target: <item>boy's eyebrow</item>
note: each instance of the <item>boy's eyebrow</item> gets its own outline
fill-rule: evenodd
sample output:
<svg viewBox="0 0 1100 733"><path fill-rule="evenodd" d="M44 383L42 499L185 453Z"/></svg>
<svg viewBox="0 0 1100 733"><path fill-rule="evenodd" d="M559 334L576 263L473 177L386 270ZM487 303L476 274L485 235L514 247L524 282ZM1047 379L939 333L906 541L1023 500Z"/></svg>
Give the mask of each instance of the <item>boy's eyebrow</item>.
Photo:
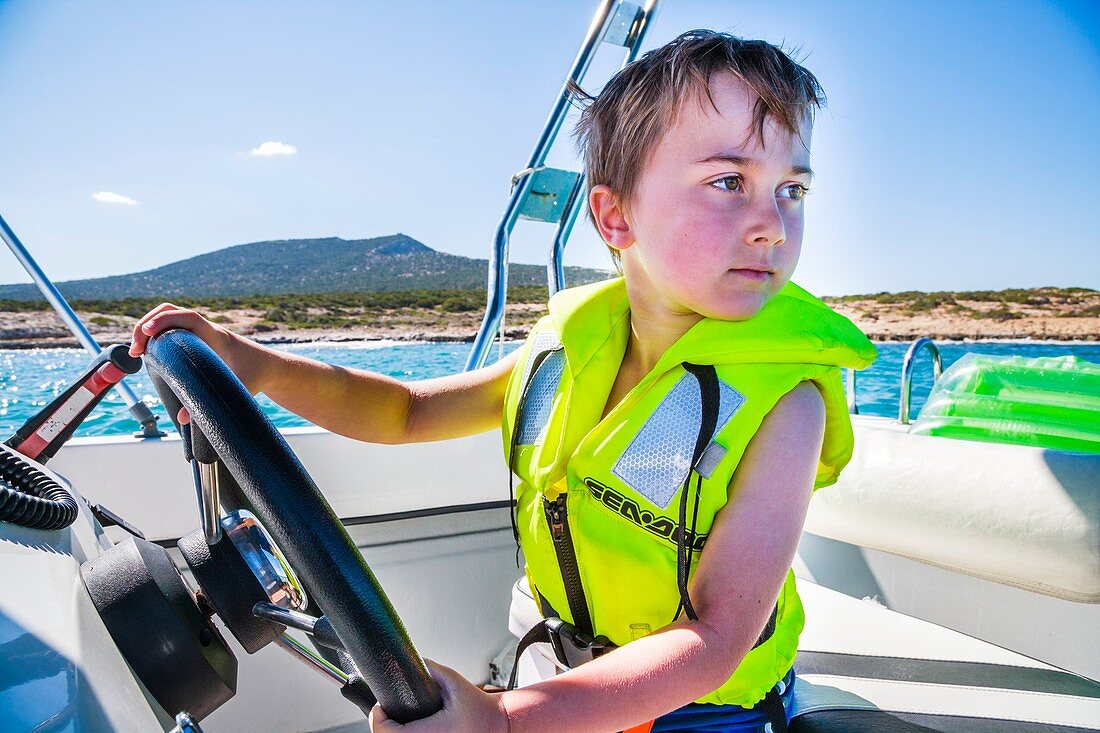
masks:
<svg viewBox="0 0 1100 733"><path fill-rule="evenodd" d="M754 167L758 165L758 161L752 158L731 153L719 153L700 160L695 162L698 164L719 163L725 163L745 167ZM807 166L795 164L790 168L789 173L796 175L807 175L813 177L813 171Z"/></svg>

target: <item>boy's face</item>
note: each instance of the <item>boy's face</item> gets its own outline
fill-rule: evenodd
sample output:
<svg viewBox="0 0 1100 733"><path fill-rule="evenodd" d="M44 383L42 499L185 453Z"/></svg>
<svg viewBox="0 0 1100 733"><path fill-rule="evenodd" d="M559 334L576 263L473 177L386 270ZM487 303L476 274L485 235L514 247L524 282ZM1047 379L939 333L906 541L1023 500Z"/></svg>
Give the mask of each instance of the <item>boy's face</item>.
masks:
<svg viewBox="0 0 1100 733"><path fill-rule="evenodd" d="M784 131L769 119L766 123L763 145L751 128L755 95L737 78L724 73L711 79L710 92L714 102L686 103L642 170L625 215L630 235L621 251L623 268L634 308L639 300L670 315L699 315L726 320L750 319L790 278L799 258L804 226L804 194L810 183L809 151L797 137Z"/></svg>

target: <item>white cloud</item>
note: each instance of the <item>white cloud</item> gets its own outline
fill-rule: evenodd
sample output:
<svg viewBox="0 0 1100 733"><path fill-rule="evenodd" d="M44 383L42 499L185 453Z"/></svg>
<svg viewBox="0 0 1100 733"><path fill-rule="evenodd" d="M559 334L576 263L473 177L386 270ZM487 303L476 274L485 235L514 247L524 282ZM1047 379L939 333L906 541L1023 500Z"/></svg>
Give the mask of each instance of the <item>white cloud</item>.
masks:
<svg viewBox="0 0 1100 733"><path fill-rule="evenodd" d="M252 149L250 153L252 156L267 157L280 155L291 156L297 154L297 148L294 146L275 141L266 141L257 147Z"/></svg>
<svg viewBox="0 0 1100 733"><path fill-rule="evenodd" d="M108 191L100 191L92 194L92 198L97 201L102 203L123 205L130 206L136 206L139 202L127 196Z"/></svg>

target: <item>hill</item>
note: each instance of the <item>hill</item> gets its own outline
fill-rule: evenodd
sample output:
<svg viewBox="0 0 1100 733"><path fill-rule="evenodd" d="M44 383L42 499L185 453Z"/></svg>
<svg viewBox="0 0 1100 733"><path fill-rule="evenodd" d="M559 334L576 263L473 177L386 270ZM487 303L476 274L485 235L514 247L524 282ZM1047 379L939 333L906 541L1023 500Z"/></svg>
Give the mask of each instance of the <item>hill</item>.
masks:
<svg viewBox="0 0 1100 733"><path fill-rule="evenodd" d="M406 235L400 234L359 240L333 238L266 241L233 246L137 273L55 283L67 299L94 300L235 296L259 294L291 294L428 290L484 290L488 261L439 252ZM539 285L547 282L544 266L512 264L509 271L509 285ZM29 284L0 285L0 299L32 300L41 298L36 288ZM565 268L569 284L580 284L605 279L608 273L590 268Z"/></svg>

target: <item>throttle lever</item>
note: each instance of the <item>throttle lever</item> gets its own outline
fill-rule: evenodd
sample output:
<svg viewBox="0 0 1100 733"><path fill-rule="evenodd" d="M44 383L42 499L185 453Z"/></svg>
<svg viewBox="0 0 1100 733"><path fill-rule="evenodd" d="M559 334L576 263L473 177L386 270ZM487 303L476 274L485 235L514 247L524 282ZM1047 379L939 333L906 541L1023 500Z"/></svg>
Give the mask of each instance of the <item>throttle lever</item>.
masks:
<svg viewBox="0 0 1100 733"><path fill-rule="evenodd" d="M142 363L141 358L130 356L128 345L117 344L105 348L91 363L86 371L62 393L34 416L25 422L4 444L43 465L71 438L77 428L105 396L108 390L129 374L133 374L140 370Z"/></svg>

